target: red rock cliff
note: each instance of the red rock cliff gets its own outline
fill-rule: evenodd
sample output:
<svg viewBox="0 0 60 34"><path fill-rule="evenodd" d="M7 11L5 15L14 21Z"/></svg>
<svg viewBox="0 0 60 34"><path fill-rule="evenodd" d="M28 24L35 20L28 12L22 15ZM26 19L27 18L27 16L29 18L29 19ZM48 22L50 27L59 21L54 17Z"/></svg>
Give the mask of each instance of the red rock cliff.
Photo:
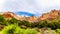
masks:
<svg viewBox="0 0 60 34"><path fill-rule="evenodd" d="M56 18L60 13L60 11L58 10L52 10L48 13L41 14L43 15L39 17L39 21L40 20L52 19Z"/></svg>

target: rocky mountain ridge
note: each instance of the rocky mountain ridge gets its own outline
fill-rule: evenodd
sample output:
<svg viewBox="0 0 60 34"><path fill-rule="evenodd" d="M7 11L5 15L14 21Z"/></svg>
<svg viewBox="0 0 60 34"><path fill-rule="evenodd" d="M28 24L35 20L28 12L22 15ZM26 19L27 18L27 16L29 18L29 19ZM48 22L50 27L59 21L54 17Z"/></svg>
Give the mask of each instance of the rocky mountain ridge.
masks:
<svg viewBox="0 0 60 34"><path fill-rule="evenodd" d="M37 22L43 20L48 20L46 21L56 18L59 14L60 16L60 10L54 10L56 9L52 10L48 13L45 13L43 14L39 17L33 16L29 17L25 17L24 15L24 17L18 16L17 15L13 13L8 11L9 12L5 12L1 14L6 18L8 18L8 19L13 17L14 18L18 20L22 20L20 21L25 20L26 20L30 22Z"/></svg>
<svg viewBox="0 0 60 34"><path fill-rule="evenodd" d="M41 14L43 15L41 17L40 15L40 20L48 20L53 19L60 15L60 10L54 10L56 9L52 10L48 13Z"/></svg>

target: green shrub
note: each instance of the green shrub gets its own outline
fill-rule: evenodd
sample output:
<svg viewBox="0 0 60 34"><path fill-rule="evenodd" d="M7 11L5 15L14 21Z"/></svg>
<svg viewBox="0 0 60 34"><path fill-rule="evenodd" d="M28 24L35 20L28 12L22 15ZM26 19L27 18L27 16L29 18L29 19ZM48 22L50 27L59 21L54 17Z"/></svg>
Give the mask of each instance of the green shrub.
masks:
<svg viewBox="0 0 60 34"><path fill-rule="evenodd" d="M47 22L45 21L40 21L37 25L38 29L39 28L47 27Z"/></svg>
<svg viewBox="0 0 60 34"><path fill-rule="evenodd" d="M52 28L50 29L55 29L56 27L54 23L48 23L47 27Z"/></svg>
<svg viewBox="0 0 60 34"><path fill-rule="evenodd" d="M23 20L24 21L20 21L19 25L23 25L27 27L31 27L31 28L36 26L36 23L31 23L27 21Z"/></svg>
<svg viewBox="0 0 60 34"><path fill-rule="evenodd" d="M13 18L9 20L7 20L7 25L12 24L18 25L20 22L20 21L14 18Z"/></svg>
<svg viewBox="0 0 60 34"><path fill-rule="evenodd" d="M60 29L56 29L56 32L59 34L60 34Z"/></svg>
<svg viewBox="0 0 60 34"><path fill-rule="evenodd" d="M59 28L60 30L60 23L58 22L59 23L55 23L56 28Z"/></svg>
<svg viewBox="0 0 60 34"><path fill-rule="evenodd" d="M24 34L37 34L37 31L33 29L29 29L29 28L25 30Z"/></svg>
<svg viewBox="0 0 60 34"><path fill-rule="evenodd" d="M5 26L3 30L2 28L2 31L0 31L1 34L6 34L13 33L12 29L13 30L14 27L15 29L14 25L7 25L9 26ZM12 32L11 33L11 31L12 31Z"/></svg>
<svg viewBox="0 0 60 34"><path fill-rule="evenodd" d="M0 30L0 34L37 34L37 31L34 29L26 28L28 29L23 29L18 26L11 24L12 25L5 26L5 27L1 32Z"/></svg>
<svg viewBox="0 0 60 34"><path fill-rule="evenodd" d="M23 24L21 25L30 26L29 22L24 20L21 22Z"/></svg>
<svg viewBox="0 0 60 34"><path fill-rule="evenodd" d="M0 15L0 24L2 24L2 25L6 23L6 18L5 20L4 16Z"/></svg>

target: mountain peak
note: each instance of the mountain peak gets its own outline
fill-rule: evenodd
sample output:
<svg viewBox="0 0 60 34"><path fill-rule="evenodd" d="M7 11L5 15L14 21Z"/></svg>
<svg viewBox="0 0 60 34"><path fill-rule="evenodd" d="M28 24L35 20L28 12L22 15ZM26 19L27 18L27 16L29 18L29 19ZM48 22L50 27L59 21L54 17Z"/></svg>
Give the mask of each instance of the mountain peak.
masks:
<svg viewBox="0 0 60 34"><path fill-rule="evenodd" d="M40 20L48 20L56 18L60 13L60 10L54 10L56 9L52 10L48 13L41 14L43 15L41 17L40 15Z"/></svg>
<svg viewBox="0 0 60 34"><path fill-rule="evenodd" d="M3 16L7 18L12 18L12 17L18 20L22 20L20 21L25 20L31 22L37 22L43 20L47 20L48 21L54 19L58 16L60 15L60 10L52 10L48 13L43 13L42 16L38 17L34 16L34 13L33 15L32 13L33 16L25 17L27 16L21 17L21 15L17 16L15 13L11 12L5 12L4 11ZM28 13L22 12L18 12L17 15L18 13L21 14L23 13L25 16L25 14L32 15Z"/></svg>

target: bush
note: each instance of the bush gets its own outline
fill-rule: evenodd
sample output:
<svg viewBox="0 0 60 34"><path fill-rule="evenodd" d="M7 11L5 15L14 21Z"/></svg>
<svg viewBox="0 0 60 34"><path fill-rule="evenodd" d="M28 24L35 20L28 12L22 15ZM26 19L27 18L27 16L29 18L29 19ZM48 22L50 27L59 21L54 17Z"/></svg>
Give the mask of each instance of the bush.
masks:
<svg viewBox="0 0 60 34"><path fill-rule="evenodd" d="M32 28L37 27L38 23L39 22L34 23L34 22L31 23L27 21L23 20L24 21L20 21L19 25L22 26L20 25L24 25L24 26Z"/></svg>
<svg viewBox="0 0 60 34"><path fill-rule="evenodd" d="M59 34L60 34L60 29L56 29L56 32Z"/></svg>
<svg viewBox="0 0 60 34"><path fill-rule="evenodd" d="M23 29L18 26L12 24L7 26L1 31L0 30L0 34L37 34L37 31L33 29L27 28L28 29Z"/></svg>
<svg viewBox="0 0 60 34"><path fill-rule="evenodd" d="M29 27L30 25L31 24L27 21L23 20L24 21L20 21L19 25L23 25Z"/></svg>
<svg viewBox="0 0 60 34"><path fill-rule="evenodd" d="M40 28L47 27L47 22L45 21L41 21L41 23L40 21L38 25L37 23L37 27Z"/></svg>
<svg viewBox="0 0 60 34"><path fill-rule="evenodd" d="M0 24L2 24L2 25L6 23L6 18L5 20L4 16L0 15Z"/></svg>
<svg viewBox="0 0 60 34"><path fill-rule="evenodd" d="M60 30L60 23L58 22L59 23L55 23L56 28L59 28Z"/></svg>
<svg viewBox="0 0 60 34"><path fill-rule="evenodd" d="M48 23L47 27L51 28L52 29L56 29L56 27L54 23Z"/></svg>
<svg viewBox="0 0 60 34"><path fill-rule="evenodd" d="M9 20L8 19L8 24L17 24L17 26L20 21L16 20L18 19L13 18Z"/></svg>
<svg viewBox="0 0 60 34"><path fill-rule="evenodd" d="M45 21L40 21L38 25L36 26L39 28L47 27L48 28L55 29L60 28L60 22L58 21L53 20L49 22Z"/></svg>

